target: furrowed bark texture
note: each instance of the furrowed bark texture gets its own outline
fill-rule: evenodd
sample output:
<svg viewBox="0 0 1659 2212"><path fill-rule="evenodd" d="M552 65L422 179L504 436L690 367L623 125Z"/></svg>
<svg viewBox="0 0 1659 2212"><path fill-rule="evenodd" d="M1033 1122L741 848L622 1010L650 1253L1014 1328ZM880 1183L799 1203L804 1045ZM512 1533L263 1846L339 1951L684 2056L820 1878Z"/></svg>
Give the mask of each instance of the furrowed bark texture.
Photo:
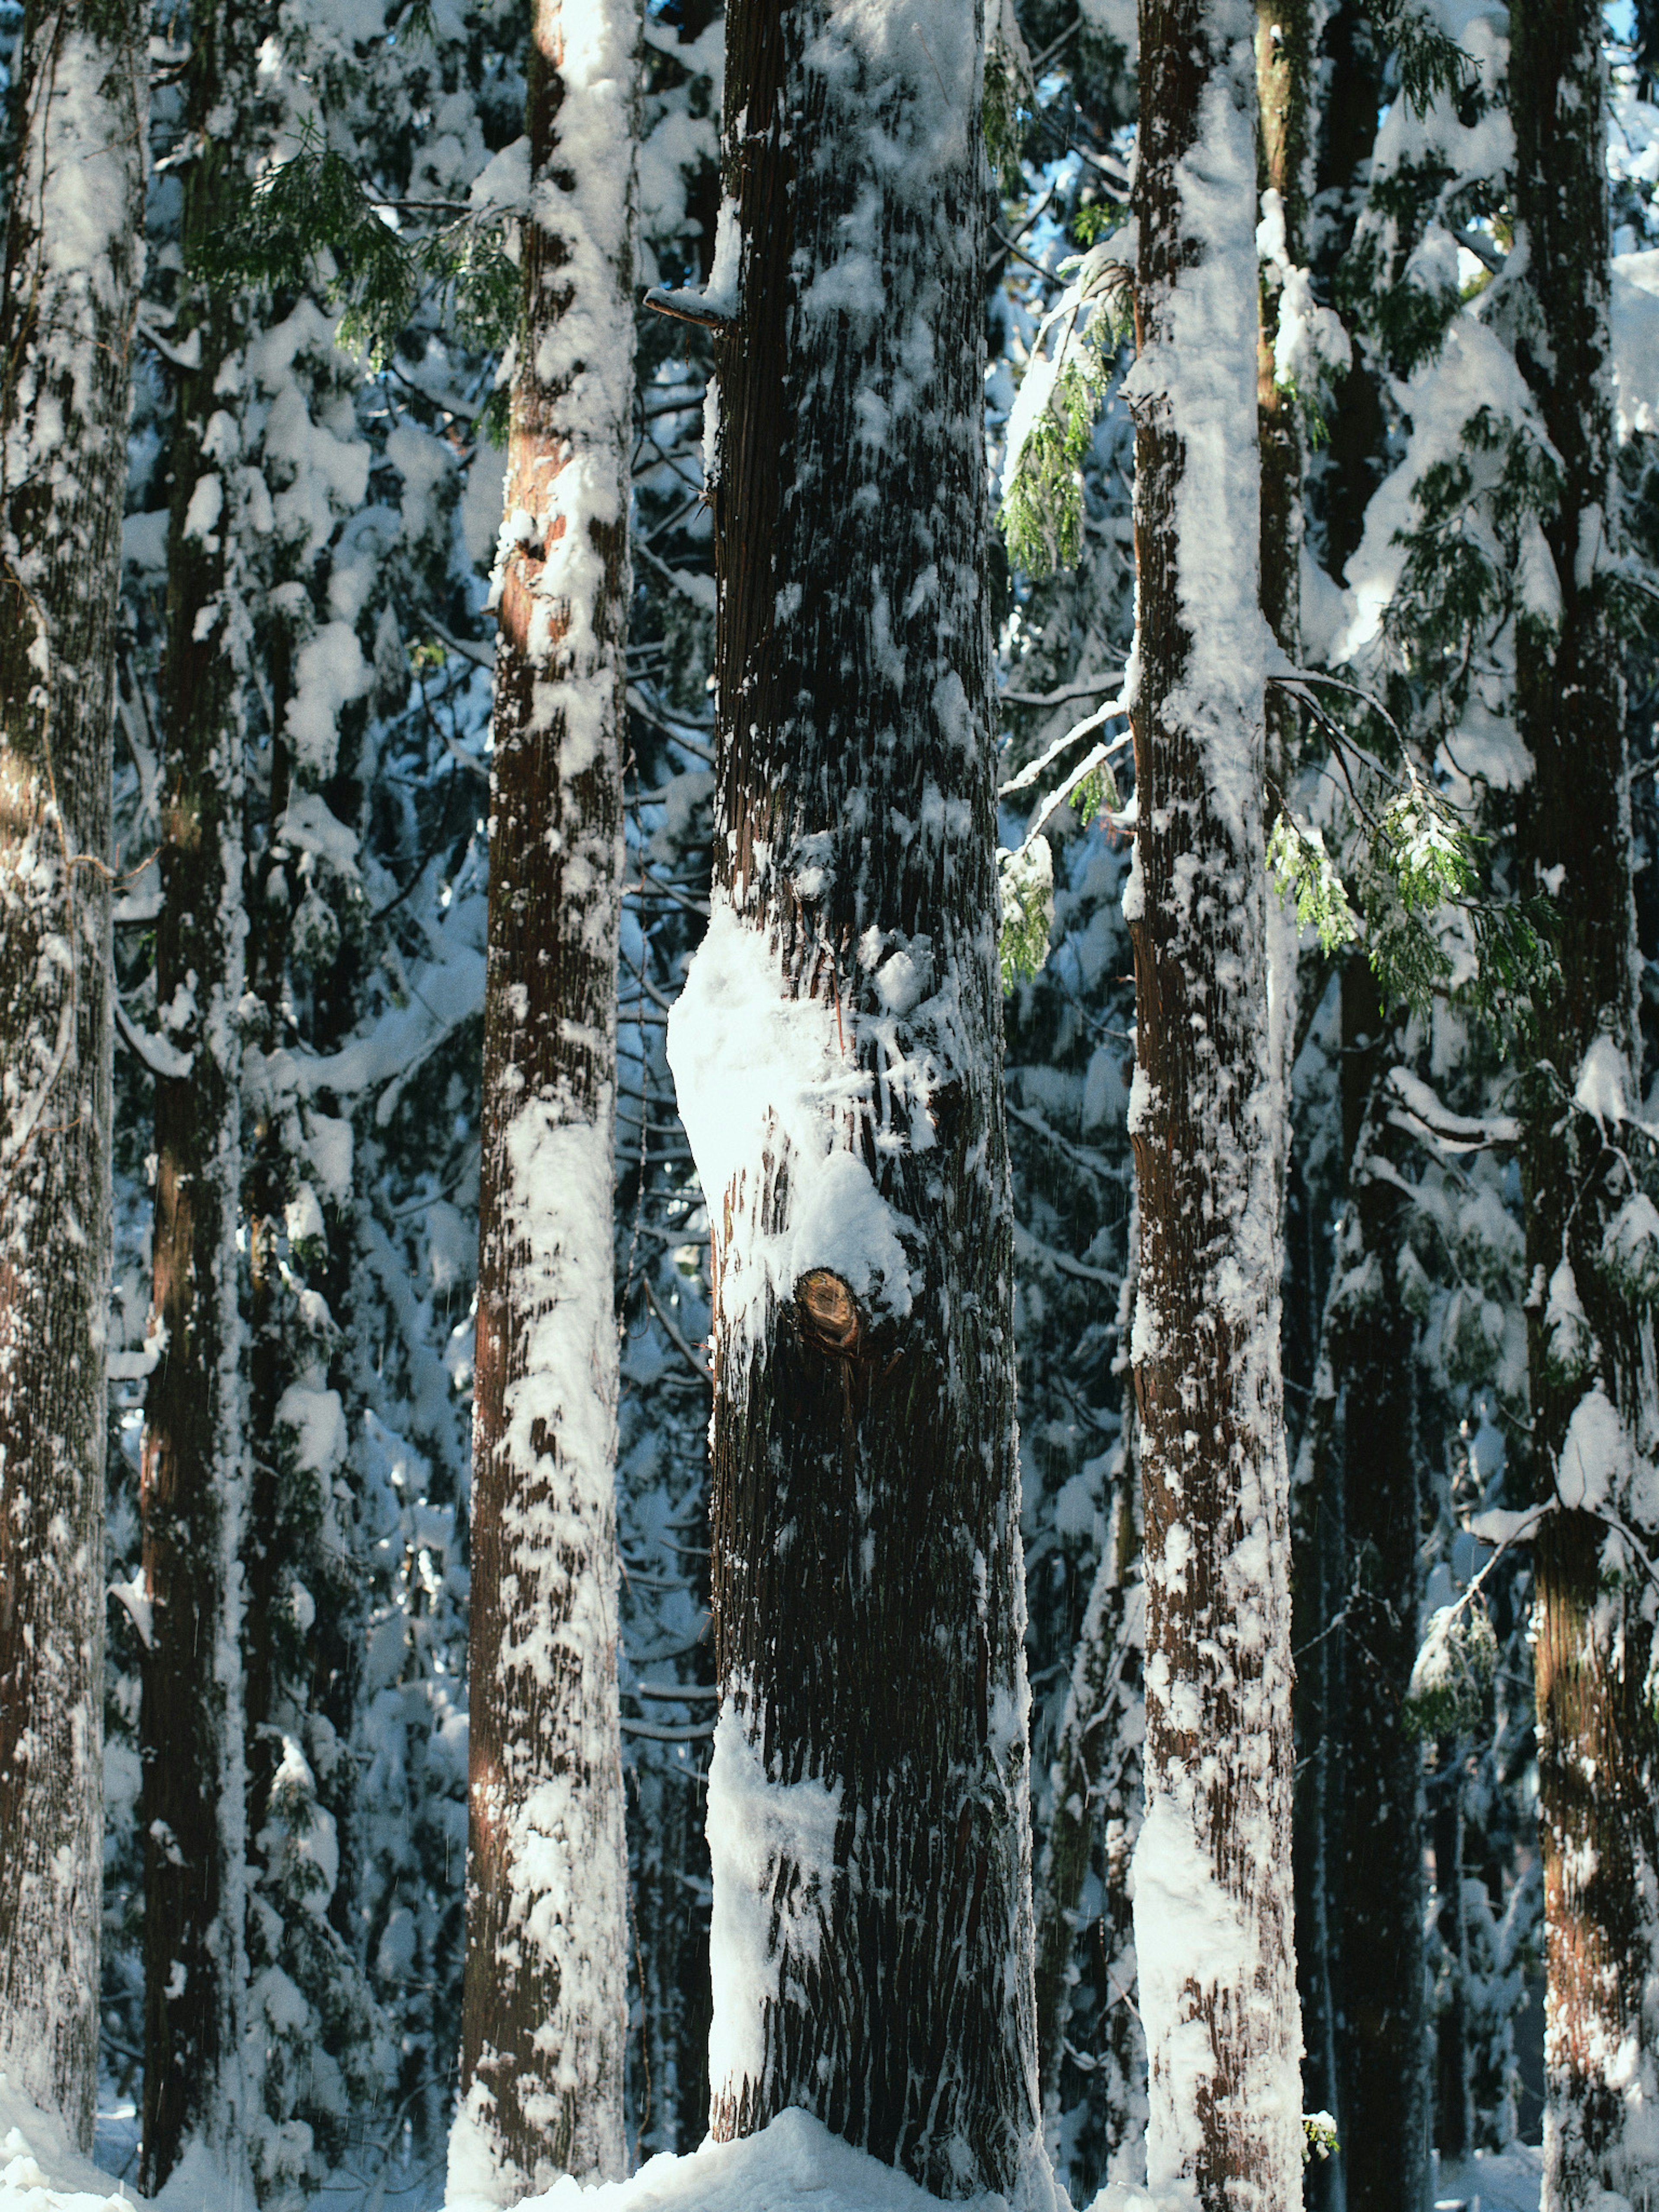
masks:
<svg viewBox="0 0 1659 2212"><path fill-rule="evenodd" d="M524 318L514 401L498 593L474 1445L467 1954L463 2014L462 2112L451 2142L451 2186L506 2203L568 2171L592 2182L623 2175L627 1863L617 1679L616 1396L611 1223L630 443L633 398L632 179L640 20L629 0L583 7L537 0L528 96L535 218L524 230Z"/></svg>
<svg viewBox="0 0 1659 2212"><path fill-rule="evenodd" d="M726 2140L796 2105L941 2195L1043 2192L1034 2029L1023 1575L1013 1419L1012 1210L1001 1088L984 552L981 295L987 183L979 136L981 21L974 0L915 9L892 0L735 0L726 13L725 186L738 283L727 295L718 250L710 290L732 315L718 340L718 744L714 915L669 1034L677 1086L714 1221L717 1293L712 1521L714 1620L723 1702L709 1790L714 1882L711 2128Z"/></svg>
<svg viewBox="0 0 1659 2212"><path fill-rule="evenodd" d="M1644 2205L1659 2195L1659 2065L1656 1726L1647 1677L1654 1632L1641 1554L1651 1559L1659 1523L1652 1322L1631 1245L1634 1187L1617 1120L1640 1083L1627 772L1619 657L1607 604L1614 484L1608 329L1608 234L1603 155L1607 115L1599 13L1588 0L1526 0L1513 11L1510 94L1516 139L1515 204L1536 322L1523 327L1516 352L1561 467L1559 500L1542 520L1562 597L1559 621L1523 616L1517 626L1516 720L1533 761L1517 825L1527 889L1553 894L1562 976L1539 1006L1536 1060L1525 1095L1522 1170L1532 1284L1528 1328L1535 1495L1557 1503L1535 1540L1535 1662L1547 1972L1544 2204L1577 2209L1608 2189Z"/></svg>
<svg viewBox="0 0 1659 2212"><path fill-rule="evenodd" d="M133 324L143 263L143 147L148 121L147 17L131 6L28 6L14 61L17 131L0 307L0 2069L90 2149L96 2096L102 1864L105 1356L110 1247L111 1002L110 811L115 636Z"/></svg>
<svg viewBox="0 0 1659 2212"><path fill-rule="evenodd" d="M145 2050L141 2188L155 2193L194 2142L231 2158L246 2119L238 2084L246 1961L244 1764L239 1569L244 1480L237 1236L240 1152L240 1040L234 1017L243 988L242 753L230 502L198 488L223 482L204 442L220 370L237 341L229 307L192 285L174 325L180 344L198 335L198 367L176 372L162 718L165 764L156 986L161 1041L155 1079L155 1200L149 1340L160 1355L147 1390L140 1488L143 1573L151 1621L143 1656L140 1733L145 1863L144 1953ZM252 61L251 28L233 6L204 7L193 22L185 101L203 147L184 173L183 241L187 259L224 222L240 155L230 129L207 136L206 118L231 111ZM223 517L223 529L199 526L205 512Z"/></svg>
<svg viewBox="0 0 1659 2212"><path fill-rule="evenodd" d="M1298 2207L1301 2195L1300 2038L1291 1943L1291 1754L1286 1475L1279 1366L1279 1066L1268 1025L1263 822L1265 629L1257 597L1255 14L1233 0L1146 0L1140 16L1137 362L1127 386L1137 411L1138 694L1133 715L1137 786L1136 855L1125 903L1136 953L1137 1066L1129 1115L1140 1207L1139 1285L1132 1351L1142 1458L1147 1599L1147 1813L1135 1855L1137 1960L1150 2065L1149 2181L1213 2207Z"/></svg>

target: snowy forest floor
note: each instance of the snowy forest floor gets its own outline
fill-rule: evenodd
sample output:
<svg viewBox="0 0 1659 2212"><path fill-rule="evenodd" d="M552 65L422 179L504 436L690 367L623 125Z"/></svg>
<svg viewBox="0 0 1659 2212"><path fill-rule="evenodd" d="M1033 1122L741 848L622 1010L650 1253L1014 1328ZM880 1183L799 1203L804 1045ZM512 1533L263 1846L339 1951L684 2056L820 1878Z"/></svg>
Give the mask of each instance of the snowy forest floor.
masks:
<svg viewBox="0 0 1659 2212"><path fill-rule="evenodd" d="M520 2208L525 2212L921 2212L933 2201L902 2175L841 2142L805 2113L788 2111L762 2134L732 2144L708 2145L687 2156L654 2157L626 2182L589 2191L568 2179ZM125 2166L136 2149L136 2121L128 2106L100 2112L96 2144L103 2169L69 2148L58 2127L11 2091L0 2075L0 2212L103 2212L145 2202L131 2184L106 2168ZM1538 2148L1517 2143L1503 2151L1436 2165L1435 2212L1538 2212L1541 2160ZM439 2176L421 2172L401 2179L392 2166L366 2188L344 2179L313 2199L317 2212L416 2212L442 2201ZM170 2212L252 2212L228 2200L222 2182L208 2181L185 2163L159 2201ZM1115 2186L1102 2192L1090 2212L1152 2212L1149 2198ZM483 2207L450 2199L447 2212L485 2212Z"/></svg>

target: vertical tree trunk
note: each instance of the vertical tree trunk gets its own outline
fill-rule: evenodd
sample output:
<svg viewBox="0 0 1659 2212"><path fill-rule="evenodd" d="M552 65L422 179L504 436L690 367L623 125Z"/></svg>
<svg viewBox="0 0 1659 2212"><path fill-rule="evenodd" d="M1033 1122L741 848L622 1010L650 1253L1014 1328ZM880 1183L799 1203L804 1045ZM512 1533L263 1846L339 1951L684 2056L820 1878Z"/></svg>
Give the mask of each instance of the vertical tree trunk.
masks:
<svg viewBox="0 0 1659 2212"><path fill-rule="evenodd" d="M1138 693L1133 714L1137 792L1136 855L1126 900L1136 956L1137 1064L1129 1114L1142 1224L1133 1370L1141 1436L1147 1595L1147 1812L1135 1854L1135 1941L1150 2065L1149 2184L1185 2186L1206 2206L1298 2207L1302 2150L1291 1875L1291 1737L1287 1492L1277 1340L1281 1079L1267 1018L1263 808L1267 627L1259 606L1255 14L1239 0L1144 0L1140 27L1137 362L1127 386L1137 410Z"/></svg>
<svg viewBox="0 0 1659 2212"><path fill-rule="evenodd" d="M144 1868L145 2052L141 2187L155 2193L195 2142L233 2163L245 2120L238 2087L245 1966L244 1741L238 1569L244 1484L237 1236L240 1166L239 1004L243 987L241 649L236 613L235 496L228 416L216 413L221 373L238 336L233 308L198 283L186 286L173 330L197 366L176 370L162 713L165 769L155 992L161 1036L155 1083L155 1197L150 1338L160 1356L147 1391L141 1484L143 1574L149 1609L140 1723ZM185 111L201 146L183 173L182 246L187 264L226 219L244 150L227 117L238 115L254 36L235 5L210 0L193 16Z"/></svg>
<svg viewBox="0 0 1659 2212"><path fill-rule="evenodd" d="M1036 1886L1036 1980L1039 2069L1050 2158L1056 2154L1060 2083L1071 2015L1079 1904L1089 1873L1103 1857L1106 1873L1098 1929L1108 1978L1103 2045L1096 2050L1109 2179L1128 2182L1139 2175L1121 2169L1134 2163L1146 2053L1133 2007L1133 1924L1127 1873L1140 1812L1139 1784L1144 1735L1142 1689L1145 1593L1137 1571L1139 1545L1136 1498L1126 1493L1139 1479L1135 1451L1127 1442L1107 1538L1082 1626L1052 1778L1055 1806Z"/></svg>
<svg viewBox="0 0 1659 2212"><path fill-rule="evenodd" d="M1525 887L1553 896L1562 976L1538 1008L1535 1054L1522 1101L1534 1494L1558 1505L1536 1535L1535 1667L1547 1936L1545 2206L1581 2208L1607 2189L1640 2203L1659 2193L1659 2159L1650 2117L1659 2072L1651 1994L1659 1964L1656 1925L1656 1728L1648 1672L1653 1637L1642 1556L1652 1557L1659 1519L1651 1504L1656 1416L1652 1320L1617 1252L1640 1206L1616 1119L1640 1086L1627 772L1619 659L1608 603L1616 495L1609 367L1606 90L1600 11L1587 0L1521 0L1511 15L1516 234L1537 320L1523 326L1516 352L1560 467L1557 498L1542 519L1561 596L1556 620L1528 612L1516 624L1516 720L1533 763L1517 823Z"/></svg>
<svg viewBox="0 0 1659 2212"><path fill-rule="evenodd" d="M134 316L142 267L143 143L148 124L147 16L134 6L28 5L15 59L15 147L0 307L0 2069L90 2148L96 2097L102 1865L105 1346L110 1248L111 989L110 820L115 625Z"/></svg>
<svg viewBox="0 0 1659 2212"><path fill-rule="evenodd" d="M1260 537L1261 608L1277 642L1294 663L1300 653L1300 564L1303 539L1304 445L1297 394L1278 383L1275 372L1275 343L1283 295L1265 264L1261 276L1256 385L1261 477ZM1259 114L1257 178L1266 217L1275 198L1287 258L1299 267L1305 257L1314 33L1310 0L1255 0L1255 67ZM1267 701L1268 773L1278 791L1269 800L1270 817L1287 798L1284 780L1292 769L1298 726L1295 703L1282 693Z"/></svg>
<svg viewBox="0 0 1659 2212"><path fill-rule="evenodd" d="M498 582L500 627L495 711L473 1488L468 1911L460 2117L451 2142L451 2185L505 2203L566 2170L591 2181L622 2175L627 1882L617 1674L616 1410L617 1358L612 1292L612 1179L633 353L631 235L640 14L630 0L536 0L526 107L536 216L523 228L524 308Z"/></svg>
<svg viewBox="0 0 1659 2212"><path fill-rule="evenodd" d="M1337 1256L1335 1355L1340 1382L1344 1495L1340 1576L1344 1786L1334 1815L1338 2071L1342 2160L1348 2212L1422 2212L1427 2197L1431 2107L1426 2033L1421 1747L1407 1724L1406 1699L1417 1650L1421 1595L1421 1505L1414 1401L1415 1327L1398 1293L1407 1206L1376 1097L1389 1039L1375 980L1366 962L1354 958L1342 978L1345 1121L1360 1124L1349 1165L1349 1212Z"/></svg>
<svg viewBox="0 0 1659 2212"><path fill-rule="evenodd" d="M1012 1211L1001 1088L984 544L981 288L987 183L979 134L982 12L974 0L845 8L820 0L735 0L727 8L722 231L704 313L717 315L718 813L713 919L670 1028L670 1056L716 1237L712 1600L722 1703L710 1779L714 2000L711 2127L724 2140L796 2106L945 2197L1042 2187L1034 2027L1024 1600L1013 1416Z"/></svg>

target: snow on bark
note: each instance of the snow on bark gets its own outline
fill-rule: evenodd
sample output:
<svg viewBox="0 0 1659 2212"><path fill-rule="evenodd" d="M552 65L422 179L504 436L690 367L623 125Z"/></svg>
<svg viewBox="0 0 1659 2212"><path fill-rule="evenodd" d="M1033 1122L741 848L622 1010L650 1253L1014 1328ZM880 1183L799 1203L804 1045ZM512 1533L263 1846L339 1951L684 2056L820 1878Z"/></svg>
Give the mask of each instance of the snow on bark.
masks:
<svg viewBox="0 0 1659 2212"><path fill-rule="evenodd" d="M718 2005L710 2073L714 2136L747 2136L793 2104L947 2197L985 2189L1046 2202L1035 2058L1024 1601L1012 1401L1012 1225L1002 1095L983 559L981 11L969 0L916 10L890 0L739 0L727 9L722 217L714 294L662 302L714 327L718 389L708 406L719 586L714 917L669 1028L669 1057L712 1219L716 1284L712 1586L722 1708L711 1796Z"/></svg>
<svg viewBox="0 0 1659 2212"><path fill-rule="evenodd" d="M1290 1689L1287 1488L1278 1355L1280 1066L1268 1038L1263 820L1267 629L1258 601L1257 289L1254 12L1236 0L1182 0L1142 11L1136 362L1125 385L1137 411L1136 860L1125 903L1136 951L1137 1063L1129 1115L1141 1209L1139 1277L1132 1352L1141 1440L1146 1567L1147 1810L1135 1855L1135 1938L1150 2066L1149 2185L1182 2202L1295 2209L1301 2197L1299 2025L1291 1944Z"/></svg>
<svg viewBox="0 0 1659 2212"><path fill-rule="evenodd" d="M240 1007L244 981L242 685L248 632L240 506L221 495L214 529L205 530L203 486L239 445L236 312L194 283L185 289L173 325L185 365L173 389L165 671L162 690L161 909L156 931L155 999L172 1054L155 1085L155 1207L149 1340L161 1353L146 1391L140 1490L144 1594L150 1608L139 1725L144 1866L144 2074L141 2187L152 2194L184 2166L246 2189L245 2138L258 2119L245 2088L246 1832L241 1547L246 1488L238 1237L242 1156ZM233 9L217 6L195 23L185 112L202 139L183 176L182 240L188 255L215 234L240 172L252 46Z"/></svg>
<svg viewBox="0 0 1659 2212"><path fill-rule="evenodd" d="M111 982L110 823L115 631L133 322L143 263L143 152L148 118L147 18L130 8L29 6L14 63L17 124L0 315L0 2073L90 2148L96 2087L102 1831L105 1358L110 1249Z"/></svg>
<svg viewBox="0 0 1659 2212"><path fill-rule="evenodd" d="M623 2173L627 1878L617 1670L617 1591L615 1485L617 1347L613 1308L611 1218L633 335L630 292L639 17L625 0L538 0L527 106L532 216L524 238L525 312L495 588L501 619L495 706L472 1517L468 1945L463 2018L462 2105L449 2144L451 2190L507 2203L563 2171L593 2182Z"/></svg>
<svg viewBox="0 0 1659 2212"><path fill-rule="evenodd" d="M1552 895L1561 977L1539 1006L1535 1058L1522 1093L1522 1172L1526 1202L1531 1436L1534 1501L1554 1504L1535 1536L1534 1656L1547 1958L1544 2203L1548 2212L1653 2199L1659 2188L1659 1843L1654 1814L1659 1746L1653 1703L1651 1560L1659 1528L1655 1350L1651 1304L1622 1267L1619 1224L1638 1192L1631 1131L1621 1127L1641 1054L1626 721L1612 586L1619 563L1606 171L1607 87L1600 10L1581 0L1563 6L1524 0L1510 15L1516 253L1525 274L1515 352L1559 471L1540 520L1546 583L1516 623L1516 725L1532 765L1516 812L1522 889Z"/></svg>

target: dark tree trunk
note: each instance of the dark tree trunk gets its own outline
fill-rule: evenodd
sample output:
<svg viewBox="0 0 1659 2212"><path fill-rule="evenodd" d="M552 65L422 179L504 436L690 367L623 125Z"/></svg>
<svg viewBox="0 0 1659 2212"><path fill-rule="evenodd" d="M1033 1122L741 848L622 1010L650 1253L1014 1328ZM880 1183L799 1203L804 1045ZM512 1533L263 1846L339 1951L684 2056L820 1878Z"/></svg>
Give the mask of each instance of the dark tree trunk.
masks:
<svg viewBox="0 0 1659 2212"><path fill-rule="evenodd" d="M147 1391L141 1486L143 1577L150 1609L140 1723L144 1866L145 2054L141 2187L156 2192L195 2141L227 2151L246 2120L234 2096L245 1976L243 1741L237 1559L244 1485L237 1233L240 1168L239 1006L244 976L241 824L243 732L233 616L225 600L233 568L233 498L204 441L220 368L237 335L229 306L192 285L174 325L179 345L198 340L198 367L179 369L173 435L163 717L165 771L155 984L163 1042L155 1083L155 1194L150 1335L160 1354ZM185 112L203 143L184 173L183 246L188 260L225 221L242 155L234 131L207 132L207 118L231 106L251 67L253 32L233 6L204 6L192 21ZM200 489L217 485L216 507Z"/></svg>
<svg viewBox="0 0 1659 2212"><path fill-rule="evenodd" d="M943 2196L1018 2189L1041 2170L1032 1986L1028 1771L1012 1332L1012 1214L1001 1089L984 546L981 285L987 184L979 135L981 18L974 0L838 10L817 0L735 0L726 14L726 259L714 264L718 371L718 726L714 917L670 1030L671 1060L714 1221L716 1271L712 1596L723 1703L709 1787L714 1876L712 2129L726 2139L797 2105Z"/></svg>
<svg viewBox="0 0 1659 2212"><path fill-rule="evenodd" d="M1406 1698L1418 1648L1422 1507L1414 1396L1415 1328L1398 1294L1407 1206L1376 1094L1389 1042L1375 980L1364 961L1352 961L1343 977L1344 1090L1367 1101L1351 1160L1349 1212L1340 1249L1334 1357L1340 1383L1344 1502L1340 1583L1344 1785L1335 1811L1336 2011L1341 2151L1348 2212L1423 2212L1427 2193L1431 2106L1425 2022L1421 1747L1407 1724Z"/></svg>
<svg viewBox="0 0 1659 2212"><path fill-rule="evenodd" d="M106 1340L110 1256L111 999L111 791L115 635L133 327L142 254L143 142L148 125L147 15L133 6L36 5L31 0L13 59L14 145L0 312L0 2070L90 2148L97 2084L101 1897Z"/></svg>
<svg viewBox="0 0 1659 2212"><path fill-rule="evenodd" d="M631 232L639 16L630 0L592 0L580 14L562 0L538 0L533 19L526 120L539 216L525 228L521 367L514 390L507 490L510 547L499 571L472 1499L468 1943L462 2028L462 2111L451 2142L451 2187L506 2203L567 2171L593 2182L623 2175L627 1880L617 1676L617 1570L615 1499L617 1342L612 1291L612 1198L633 349Z"/></svg>
<svg viewBox="0 0 1659 2212"><path fill-rule="evenodd" d="M1134 708L1137 850L1126 903L1136 954L1137 1067L1129 1114L1140 1206L1139 1282L1133 1347L1142 1458L1147 1599L1147 1808L1135 1860L1137 1950L1150 2069L1149 2182L1193 2189L1204 2206L1297 2207L1301 2191L1300 2036L1292 1957L1291 1842L1292 1765L1286 1471L1278 1360L1281 1058L1269 1031L1263 817L1266 628L1258 596L1256 146L1253 11L1224 0L1142 0L1139 63L1138 360L1127 386L1137 411L1138 696Z"/></svg>
<svg viewBox="0 0 1659 2212"><path fill-rule="evenodd" d="M1639 1097L1641 1042L1637 1017L1627 772L1619 659L1609 605L1616 498L1610 380L1606 88L1601 12L1587 0L1524 0L1511 14L1516 236L1537 323L1523 325L1516 352L1560 467L1557 499L1542 520L1561 597L1558 619L1523 613L1517 623L1516 720L1533 764L1518 813L1524 887L1554 897L1561 973L1559 987L1542 994L1522 1106L1534 1495L1556 1505L1535 1539L1535 1666L1547 1959L1545 2205L1579 2210L1605 2189L1650 2203L1659 2190L1650 2107L1656 2061L1650 1992L1656 1973L1656 1724L1647 1677L1653 1637L1642 1553L1651 1559L1659 1519L1650 1506L1655 1401L1652 1318L1617 1262L1620 1211L1636 1190L1614 1094Z"/></svg>
<svg viewBox="0 0 1659 2212"><path fill-rule="evenodd" d="M1102 2025L1091 2057L1098 2074L1094 2106L1100 2114L1108 2178L1121 2179L1116 2161L1133 2143L1146 2054L1133 2002L1133 1917L1127 1875L1140 1808L1145 1592L1139 1573L1138 1469L1134 1450L1127 1448L1108 1537L1085 1615L1052 1778L1054 1805L1036 1887L1036 1984L1039 2065L1046 2125L1053 2130L1060 2112L1060 2085L1067 2050L1080 1902L1091 1869L1103 1866L1102 1909L1095 1929L1108 1974Z"/></svg>

